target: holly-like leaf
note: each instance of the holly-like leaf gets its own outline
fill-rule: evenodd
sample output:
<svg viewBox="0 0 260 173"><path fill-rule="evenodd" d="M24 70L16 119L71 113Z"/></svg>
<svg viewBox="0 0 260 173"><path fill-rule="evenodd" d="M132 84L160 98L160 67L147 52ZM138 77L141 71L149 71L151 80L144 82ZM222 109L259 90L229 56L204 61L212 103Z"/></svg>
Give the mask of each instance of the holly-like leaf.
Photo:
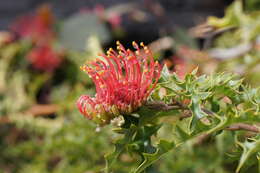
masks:
<svg viewBox="0 0 260 173"><path fill-rule="evenodd" d="M194 118L196 119L200 119L208 115L203 111L202 112L201 105L201 101L202 99L200 97L196 96L192 96L192 104L190 106L190 110L191 108L193 115L194 113Z"/></svg>
<svg viewBox="0 0 260 173"><path fill-rule="evenodd" d="M106 165L105 169L104 169L106 173L110 173L110 171L113 165L122 152L126 150L128 143L129 145L131 141L132 143L132 138L136 132L137 128L137 127L133 125L128 129L122 129L122 131L120 132L124 133L124 135L123 139L118 139L120 140L115 141L115 148L113 152L106 155L105 154Z"/></svg>
<svg viewBox="0 0 260 173"><path fill-rule="evenodd" d="M236 172L238 173L242 167L249 158L250 157L253 155L257 154L259 157L260 151L260 135L259 135L255 138L250 139L252 140L251 142L247 141L246 141L243 143L242 143L238 141L237 140L237 144L241 146L243 150L242 156L241 156L238 167L237 166Z"/></svg>
<svg viewBox="0 0 260 173"><path fill-rule="evenodd" d="M166 65L164 65L162 71L161 72L161 76L160 81L163 82L168 81L171 75Z"/></svg>
<svg viewBox="0 0 260 173"><path fill-rule="evenodd" d="M149 153L143 153L144 160L136 169L131 172L134 173L140 173L142 172L152 164L159 159L160 159L161 156L169 151L175 147L173 146L175 146L173 142L169 142L165 140L161 140L157 146L157 148L156 152L151 154Z"/></svg>
<svg viewBox="0 0 260 173"><path fill-rule="evenodd" d="M181 127L178 125L176 125L174 129L174 135L176 136L175 139L176 142L174 143L179 144L191 138L192 136L186 131ZM188 129L188 127L185 128ZM189 126L188 124L187 126Z"/></svg>

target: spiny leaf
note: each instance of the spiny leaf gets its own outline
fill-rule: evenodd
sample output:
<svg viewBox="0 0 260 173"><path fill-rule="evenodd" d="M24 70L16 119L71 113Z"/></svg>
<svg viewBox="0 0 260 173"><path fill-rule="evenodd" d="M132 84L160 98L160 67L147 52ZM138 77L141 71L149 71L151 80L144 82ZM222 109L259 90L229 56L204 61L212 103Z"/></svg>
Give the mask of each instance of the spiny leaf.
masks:
<svg viewBox="0 0 260 173"><path fill-rule="evenodd" d="M171 76L169 71L166 65L164 65L162 70L161 73L161 79L160 77L161 81L161 82L168 81L170 77Z"/></svg>
<svg viewBox="0 0 260 173"><path fill-rule="evenodd" d="M243 151L242 155L240 159L239 164L236 170L237 173L239 172L242 167L249 158L250 157L255 154L260 154L260 135L259 135L255 138L251 140L253 140L252 142L246 141L243 143L242 143L238 141L237 140L237 144L238 144L242 147Z"/></svg>
<svg viewBox="0 0 260 173"><path fill-rule="evenodd" d="M194 114L196 119L200 119L208 115L202 111L201 106L201 99L197 96L193 96L192 99L192 104L190 105L190 109L192 110Z"/></svg>
<svg viewBox="0 0 260 173"><path fill-rule="evenodd" d="M173 142L169 142L165 140L161 140L157 146L157 150L156 152L151 154L147 153L143 153L144 160L138 168L132 171L132 173L140 173L150 166L152 164L159 159L160 159L161 156L171 150L175 146Z"/></svg>
<svg viewBox="0 0 260 173"><path fill-rule="evenodd" d="M109 173L111 168L121 153L126 150L127 146L132 140L132 138L136 132L136 126L132 125L129 129L125 129L121 131L123 132L124 130L124 138L122 139L117 140L115 143L115 150L113 152L106 155L105 154L106 165L105 169L104 169L106 173Z"/></svg>
<svg viewBox="0 0 260 173"><path fill-rule="evenodd" d="M192 136L189 134L178 125L176 125L174 129L174 135L176 136L175 141L176 145L185 141L191 138Z"/></svg>

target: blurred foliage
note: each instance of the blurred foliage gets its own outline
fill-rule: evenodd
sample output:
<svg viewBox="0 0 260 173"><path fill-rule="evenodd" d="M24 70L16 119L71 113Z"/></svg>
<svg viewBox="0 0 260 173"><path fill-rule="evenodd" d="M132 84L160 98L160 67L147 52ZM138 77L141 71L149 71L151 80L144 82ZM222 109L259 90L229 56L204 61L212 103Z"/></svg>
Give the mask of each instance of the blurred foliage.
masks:
<svg viewBox="0 0 260 173"><path fill-rule="evenodd" d="M84 51L86 47L86 42L91 36L95 36L99 38L99 40L103 43L105 43L109 41L111 36L106 26L96 15L92 14L86 14L82 13L84 14L79 14L72 16L64 21L62 28L61 26L60 38L61 44L68 48L76 50L79 50Z"/></svg>
<svg viewBox="0 0 260 173"><path fill-rule="evenodd" d="M218 58L222 59L222 62L219 63L218 71L229 71L238 73L245 77L246 82L250 83L256 87L259 83L259 73L260 75L259 66L259 61L260 53L259 49L260 29L260 16L259 7L257 8L257 1L246 1L246 5L243 9L242 1L236 1L228 8L224 17L220 19L216 18L208 18L208 24L219 29L231 28L216 38L213 44L213 48L219 51ZM245 12L245 7L252 5L256 8L249 11Z"/></svg>

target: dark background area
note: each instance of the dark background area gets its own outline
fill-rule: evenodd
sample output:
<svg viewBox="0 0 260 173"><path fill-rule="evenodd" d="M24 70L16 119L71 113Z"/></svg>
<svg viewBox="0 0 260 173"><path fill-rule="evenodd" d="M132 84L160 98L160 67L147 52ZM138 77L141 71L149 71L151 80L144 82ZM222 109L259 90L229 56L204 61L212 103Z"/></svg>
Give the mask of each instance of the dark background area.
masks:
<svg viewBox="0 0 260 173"><path fill-rule="evenodd" d="M233 1L231 0L159 0L157 1L147 0L90 0L0 0L0 29L7 29L9 24L13 21L16 17L32 11L40 5L44 3L48 3L52 5L55 14L57 18L61 19L67 17L76 12L80 9L85 7L92 8L98 4L102 4L105 8L113 6L117 4L126 3L140 3L137 5L141 8L147 8L147 3L152 2L159 2L165 11L166 16L168 17L167 21L167 25L175 25L185 27L189 27L200 22L204 21L205 17L211 15L222 16L224 11L225 7ZM161 24L152 17L150 23L137 29L141 30L150 27L156 24ZM131 24L129 25L126 24L127 26L131 28Z"/></svg>

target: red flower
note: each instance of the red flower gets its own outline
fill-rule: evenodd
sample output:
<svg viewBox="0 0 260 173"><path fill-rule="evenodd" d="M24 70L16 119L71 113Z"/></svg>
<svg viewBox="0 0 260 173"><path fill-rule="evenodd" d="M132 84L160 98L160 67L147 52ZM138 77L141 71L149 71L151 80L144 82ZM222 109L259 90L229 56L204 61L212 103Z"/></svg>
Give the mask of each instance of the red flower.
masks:
<svg viewBox="0 0 260 173"><path fill-rule="evenodd" d="M133 45L136 51L127 50L117 41L117 45L118 53L111 48L107 51L107 55L101 55L102 58L81 67L82 70L87 72L95 84L96 88L96 94L94 98L92 98L87 95L83 95L78 99L77 104L79 111L85 116L90 119L92 119L99 124L105 124L115 117L121 114L129 114L136 110L145 103L148 97L154 88L160 76L161 68L158 62L154 62L154 58L148 48L141 43L141 47L145 48L143 52L134 41Z"/></svg>
<svg viewBox="0 0 260 173"><path fill-rule="evenodd" d="M17 19L14 24L11 25L11 30L16 33L17 33L19 37L23 38L27 38L31 39L36 42L49 40L53 38L54 34L52 26L53 24L54 19L49 6L48 5L44 5L38 9L36 15L26 15L21 17Z"/></svg>
<svg viewBox="0 0 260 173"><path fill-rule="evenodd" d="M11 33L6 31L0 31L0 47L9 43L13 41L14 37L15 36Z"/></svg>
<svg viewBox="0 0 260 173"><path fill-rule="evenodd" d="M37 46L30 51L27 56L28 59L31 63L35 69L46 71L52 71L58 67L60 65L61 61L61 57L60 53L56 52L51 46L47 44L45 45Z"/></svg>

